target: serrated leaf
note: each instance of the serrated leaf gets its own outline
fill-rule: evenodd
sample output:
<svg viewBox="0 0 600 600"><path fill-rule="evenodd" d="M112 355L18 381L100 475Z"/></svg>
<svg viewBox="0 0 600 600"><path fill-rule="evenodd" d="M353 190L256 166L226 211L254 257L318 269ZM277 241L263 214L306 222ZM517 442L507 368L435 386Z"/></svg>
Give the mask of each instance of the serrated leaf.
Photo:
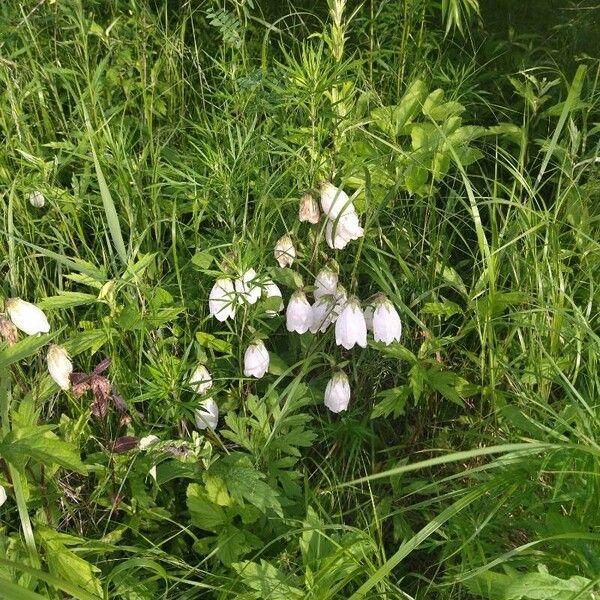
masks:
<svg viewBox="0 0 600 600"><path fill-rule="evenodd" d="M187 489L187 507L190 512L192 523L202 529L209 531L216 531L218 527L227 523L227 518L223 509L219 506L210 501L202 486L196 483L191 483Z"/></svg>
<svg viewBox="0 0 600 600"><path fill-rule="evenodd" d="M288 600L301 599L305 597L305 592L291 585L287 577L276 568L265 560L261 560L260 564L255 562L246 561L232 564L245 585L255 592L252 597L260 600L268 598L271 600Z"/></svg>
<svg viewBox="0 0 600 600"><path fill-rule="evenodd" d="M97 295L89 294L79 292L63 291L57 295L43 298L39 303L40 308L45 309L54 309L69 308L89 304L94 304L97 300Z"/></svg>

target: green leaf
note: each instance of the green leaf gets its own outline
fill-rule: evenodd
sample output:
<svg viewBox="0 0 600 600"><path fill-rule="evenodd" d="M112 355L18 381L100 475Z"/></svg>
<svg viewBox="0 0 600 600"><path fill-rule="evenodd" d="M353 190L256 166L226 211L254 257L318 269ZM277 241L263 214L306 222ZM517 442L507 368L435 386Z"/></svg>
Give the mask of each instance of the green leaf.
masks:
<svg viewBox="0 0 600 600"><path fill-rule="evenodd" d="M53 425L22 427L9 433L0 444L0 454L4 455L8 461L22 470L29 457L49 467L58 465L85 475L88 470L81 461L78 453L73 445L58 438L51 430Z"/></svg>
<svg viewBox="0 0 600 600"><path fill-rule="evenodd" d="M4 370L11 365L35 354L45 345L60 333L59 331L53 333L38 335L40 336L29 336L21 340L11 347L5 347L0 352L0 370Z"/></svg>
<svg viewBox="0 0 600 600"><path fill-rule="evenodd" d="M247 561L231 564L240 576L244 584L256 593L251 596L260 600L268 598L270 600L280 600L301 599L305 597L305 592L290 584L289 579L276 568L265 560L261 560L260 564L255 562Z"/></svg>
<svg viewBox="0 0 600 600"><path fill-rule="evenodd" d="M249 457L241 453L232 453L215 462L210 468L209 473L218 476L225 482L227 489L233 500L241 506L247 502L259 509L264 513L271 509L282 518L283 512L277 497L278 493L263 481L265 475L254 468Z"/></svg>
<svg viewBox="0 0 600 600"><path fill-rule="evenodd" d="M57 295L43 298L39 303L40 308L45 309L54 309L69 308L77 306L95 303L98 300L96 295L78 292L62 291Z"/></svg>
<svg viewBox="0 0 600 600"><path fill-rule="evenodd" d="M238 529L232 525L228 525L219 533L217 541L217 556L224 564L228 566L237 561L243 556L253 550L263 547L264 544L262 540L247 530Z"/></svg>
<svg viewBox="0 0 600 600"><path fill-rule="evenodd" d="M200 346L204 347L211 348L219 352L226 354L232 354L232 347L231 343L225 340L218 338L210 333L202 332L196 332L196 339Z"/></svg>
<svg viewBox="0 0 600 600"><path fill-rule="evenodd" d="M191 259L192 264L199 270L205 270L209 269L214 259L214 256L208 252L202 251L197 251L195 255Z"/></svg>
<svg viewBox="0 0 600 600"><path fill-rule="evenodd" d="M102 586L95 574L102 571L71 551L61 542L61 534L48 528L38 526L36 532L46 551L46 559L50 573L91 592L97 596L103 597Z"/></svg>
<svg viewBox="0 0 600 600"><path fill-rule="evenodd" d="M187 506L191 514L191 519L193 524L202 529L209 531L216 531L218 527L227 523L227 518L223 509L219 506L210 501L202 486L196 483L191 483L187 489Z"/></svg>
<svg viewBox="0 0 600 600"><path fill-rule="evenodd" d="M204 473L203 478L206 488L206 494L209 501L220 506L230 506L232 502L226 487L225 483L221 478Z"/></svg>

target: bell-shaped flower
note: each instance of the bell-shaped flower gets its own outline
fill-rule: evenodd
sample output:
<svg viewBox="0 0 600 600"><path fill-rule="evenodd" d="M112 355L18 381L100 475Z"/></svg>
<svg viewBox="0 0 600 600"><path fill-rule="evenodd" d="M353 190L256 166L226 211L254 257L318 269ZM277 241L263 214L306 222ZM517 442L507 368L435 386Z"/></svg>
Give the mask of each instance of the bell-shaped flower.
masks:
<svg viewBox="0 0 600 600"><path fill-rule="evenodd" d="M302 334L308 331L310 327L312 318L312 312L311 307L303 291L297 290L292 296L288 304L286 312L286 327L288 331Z"/></svg>
<svg viewBox="0 0 600 600"><path fill-rule="evenodd" d="M387 345L400 340L402 332L402 326L400 318L394 306L383 294L382 296L375 301L375 305L373 313L373 332L375 341L380 341Z"/></svg>
<svg viewBox="0 0 600 600"><path fill-rule="evenodd" d="M299 205L299 218L300 222L308 222L312 224L318 224L320 217L320 212L318 202L308 193L302 196Z"/></svg>
<svg viewBox="0 0 600 600"><path fill-rule="evenodd" d="M364 230L360 225L358 217L355 212L341 217L335 221L328 220L325 230L325 236L328 246L333 249L344 249L349 242L364 236Z"/></svg>
<svg viewBox="0 0 600 600"><path fill-rule="evenodd" d="M325 267L320 270L315 279L314 298L318 299L326 295L335 295L338 282L338 274L329 267Z"/></svg>
<svg viewBox="0 0 600 600"><path fill-rule="evenodd" d="M48 370L52 378L62 390L68 390L71 386L71 382L70 377L73 371L73 365L66 350L63 347L53 344L49 348L47 355L47 360Z"/></svg>
<svg viewBox="0 0 600 600"><path fill-rule="evenodd" d="M350 386L346 374L342 371L338 371L328 383L325 390L324 403L326 407L334 413L338 413L347 410L351 394Z"/></svg>
<svg viewBox="0 0 600 600"><path fill-rule="evenodd" d="M222 322L228 319L235 317L235 306L236 300L234 287L234 283L229 278L218 278L212 288L209 297L209 307L210 315Z"/></svg>
<svg viewBox="0 0 600 600"><path fill-rule="evenodd" d="M316 300L312 307L312 316L310 330L315 335L318 331L325 332L331 323L336 321L347 301L347 297L345 289L341 285L337 285L334 296L330 294L322 296Z"/></svg>
<svg viewBox="0 0 600 600"><path fill-rule="evenodd" d="M346 304L336 321L335 328L336 343L349 350L356 344L364 348L367 346L367 330L364 315L357 297L352 297Z"/></svg>
<svg viewBox="0 0 600 600"><path fill-rule="evenodd" d="M248 377L262 378L267 371L269 366L269 354L262 340L253 340L245 351L244 362L244 375Z"/></svg>
<svg viewBox="0 0 600 600"><path fill-rule="evenodd" d="M214 399L209 397L201 402L200 406L201 407L195 410L195 419L197 428L201 430L209 428L214 431L218 425L219 413L219 409L217 404Z"/></svg>
<svg viewBox="0 0 600 600"><path fill-rule="evenodd" d="M29 202L33 207L40 208L44 207L45 203L45 198L41 191L32 191L29 195Z"/></svg>
<svg viewBox="0 0 600 600"><path fill-rule="evenodd" d="M269 302L270 308L266 310L266 314L270 317L275 317L284 307L284 303L282 297L282 293L279 287L272 281L268 280L263 286L263 295Z"/></svg>
<svg viewBox="0 0 600 600"><path fill-rule="evenodd" d="M39 333L48 333L51 328L43 311L35 305L18 298L11 298L6 301L6 310L11 320L16 327L28 335L35 335Z"/></svg>
<svg viewBox="0 0 600 600"><path fill-rule="evenodd" d="M256 272L252 267L244 272L241 278L236 279L235 284L235 290L240 295L239 297L241 304L245 301L251 304L255 304L259 299L261 295L261 288L259 283L257 280L257 276Z"/></svg>
<svg viewBox="0 0 600 600"><path fill-rule="evenodd" d="M292 265L296 256L296 250L290 235L286 234L277 241L274 250L274 255L280 267L284 268Z"/></svg>
<svg viewBox="0 0 600 600"><path fill-rule="evenodd" d="M0 485L0 507L5 503L7 499L7 495L4 487Z"/></svg>
<svg viewBox="0 0 600 600"><path fill-rule="evenodd" d="M321 206L323 211L330 220L335 220L341 215L347 215L355 213L355 208L348 195L342 190L328 182L322 182L320 187L321 199Z"/></svg>
<svg viewBox="0 0 600 600"><path fill-rule="evenodd" d="M189 381L192 389L199 394L204 394L212 387L213 383L211 375L205 365L199 364L192 374Z"/></svg>

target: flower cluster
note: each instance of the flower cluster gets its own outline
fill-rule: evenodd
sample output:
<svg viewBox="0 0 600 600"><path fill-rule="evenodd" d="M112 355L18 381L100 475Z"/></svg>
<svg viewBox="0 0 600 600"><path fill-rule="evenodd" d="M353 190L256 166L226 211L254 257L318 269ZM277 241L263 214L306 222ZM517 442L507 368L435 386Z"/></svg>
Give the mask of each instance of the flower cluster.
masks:
<svg viewBox="0 0 600 600"><path fill-rule="evenodd" d="M305 289L301 287L292 293L285 312L286 331L302 334L309 332L313 334L324 333L334 324L336 344L348 350L357 345L366 349L368 331L372 331L374 340L388 345L400 339L402 326L395 306L381 293L368 302L364 311L358 298L347 294L346 290L339 282L339 268L333 261L320 270L315 278L313 290L314 302L310 303ZM253 305L262 297L278 299L277 308L266 311L268 316L274 316L284 308L281 290L271 279L259 277L254 269L248 269L236 279L221 277L216 280L209 295L209 313L220 322L235 318L237 308L242 304ZM321 207L325 216L325 236L328 246L333 249L344 249L349 242L365 235L355 208L347 193L325 181L320 187ZM253 339L245 349L243 373L247 377L263 378L269 367L269 354L263 340ZM341 370L330 379L325 391L325 405L334 412L346 411L350 398L350 385L346 375ZM273 255L281 268L291 267L298 255L291 236L287 233L276 242ZM317 225L321 215L318 204L309 193L300 198L299 220ZM205 410L201 429L218 419L218 407L212 405ZM203 366L202 376L206 382L211 377ZM210 384L199 393L205 393Z"/></svg>

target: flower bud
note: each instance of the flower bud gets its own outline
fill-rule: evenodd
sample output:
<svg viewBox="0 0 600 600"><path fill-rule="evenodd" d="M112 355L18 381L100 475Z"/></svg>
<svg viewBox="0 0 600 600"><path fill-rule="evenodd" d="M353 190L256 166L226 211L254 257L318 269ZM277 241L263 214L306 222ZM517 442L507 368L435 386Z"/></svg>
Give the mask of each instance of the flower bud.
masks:
<svg viewBox="0 0 600 600"><path fill-rule="evenodd" d="M318 202L308 193L302 196L299 205L299 218L300 222L308 222L312 224L318 224L320 217L320 212Z"/></svg>
<svg viewBox="0 0 600 600"><path fill-rule="evenodd" d="M364 230L360 225L358 217L355 213L343 215L334 221L328 219L325 230L325 236L328 246L333 249L344 249L347 244L353 240L358 239L364 235Z"/></svg>
<svg viewBox="0 0 600 600"><path fill-rule="evenodd" d="M29 202L33 207L40 208L44 207L45 203L45 198L41 191L32 191L29 195Z"/></svg>
<svg viewBox="0 0 600 600"><path fill-rule="evenodd" d="M364 348L367 346L367 331L365 319L358 300L356 297L352 297L347 303L341 312L336 322L335 329L336 343L349 350L356 344Z"/></svg>
<svg viewBox="0 0 600 600"><path fill-rule="evenodd" d="M400 318L394 306L383 294L380 298L375 301L372 324L374 337L375 341L380 341L389 346L392 342L400 340L402 332L402 326Z"/></svg>
<svg viewBox="0 0 600 600"><path fill-rule="evenodd" d="M262 378L267 371L269 366L269 354L264 344L261 340L253 340L246 350L244 358L244 376L249 377Z"/></svg>
<svg viewBox="0 0 600 600"><path fill-rule="evenodd" d="M208 398L201 402L200 407L195 410L195 415L196 425L198 429L203 430L210 428L211 430L215 430L218 424L219 414L219 409L217 404L212 398Z"/></svg>
<svg viewBox="0 0 600 600"><path fill-rule="evenodd" d="M235 289L238 294L240 294L240 301L242 304L245 300L249 304L255 304L259 299L261 295L261 288L257 281L257 273L252 267L244 272L241 278L236 279L235 284Z"/></svg>
<svg viewBox="0 0 600 600"><path fill-rule="evenodd" d="M192 374L190 378L190 385L195 392L199 394L204 394L212 387L213 383L211 376L208 370L205 365L199 364L196 368Z"/></svg>
<svg viewBox="0 0 600 600"><path fill-rule="evenodd" d="M310 326L312 317L311 307L303 291L297 290L292 296L288 304L286 312L286 327L288 331L302 334L307 332Z"/></svg>
<svg viewBox="0 0 600 600"><path fill-rule="evenodd" d="M155 435L151 434L140 439L138 444L139 450L146 450L161 440Z"/></svg>
<svg viewBox="0 0 600 600"><path fill-rule="evenodd" d="M4 487L0 485L0 507L5 503L7 499L7 495Z"/></svg>
<svg viewBox="0 0 600 600"><path fill-rule="evenodd" d="M348 378L344 372L338 371L327 384L324 397L325 406L334 413L338 413L347 410L351 394Z"/></svg>
<svg viewBox="0 0 600 600"><path fill-rule="evenodd" d="M274 255L280 267L284 268L292 265L296 256L296 251L290 235L286 234L278 240L275 246Z"/></svg>
<svg viewBox="0 0 600 600"><path fill-rule="evenodd" d="M47 355L47 359L48 371L52 378L62 390L66 390L70 389L71 385L70 377L73 371L73 366L68 354L64 348L53 343L49 348Z"/></svg>
<svg viewBox="0 0 600 600"><path fill-rule="evenodd" d="M229 318L235 318L235 292L233 282L227 278L219 278L214 284L209 297L209 309L210 315L215 317L219 321L223 322Z"/></svg>
<svg viewBox="0 0 600 600"><path fill-rule="evenodd" d="M28 335L35 335L39 333L48 333L51 328L43 311L35 305L18 298L11 298L6 301L6 310L11 320L16 327Z"/></svg>

